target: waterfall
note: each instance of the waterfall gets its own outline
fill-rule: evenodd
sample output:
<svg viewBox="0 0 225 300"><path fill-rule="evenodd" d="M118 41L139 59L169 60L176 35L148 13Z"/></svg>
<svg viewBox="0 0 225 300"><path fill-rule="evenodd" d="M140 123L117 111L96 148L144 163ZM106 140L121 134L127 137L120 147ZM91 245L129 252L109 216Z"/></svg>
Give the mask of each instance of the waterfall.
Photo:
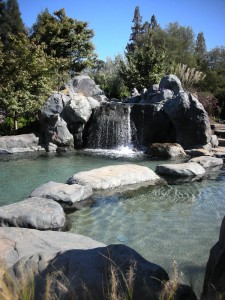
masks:
<svg viewBox="0 0 225 300"><path fill-rule="evenodd" d="M132 142L132 138L131 121L130 115L131 109L129 105L112 103L108 103L103 105L95 110L89 124L87 131L86 147L90 148L99 149L117 149L123 147L130 146Z"/></svg>

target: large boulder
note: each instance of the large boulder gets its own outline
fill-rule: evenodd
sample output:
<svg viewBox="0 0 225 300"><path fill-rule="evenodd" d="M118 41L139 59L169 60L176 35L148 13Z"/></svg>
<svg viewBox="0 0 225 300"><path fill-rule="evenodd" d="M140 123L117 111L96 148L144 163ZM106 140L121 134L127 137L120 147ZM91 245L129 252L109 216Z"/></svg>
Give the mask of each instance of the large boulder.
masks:
<svg viewBox="0 0 225 300"><path fill-rule="evenodd" d="M27 228L32 228L41 230L45 230L50 229L55 230L63 228L66 224L66 220L64 212L61 206L53 200L44 198L33 197L24 200L20 202L13 204L7 205L0 207L0 226L11 226Z"/></svg>
<svg viewBox="0 0 225 300"><path fill-rule="evenodd" d="M31 152L39 149L38 146L38 137L34 134L20 134L22 135L4 136L0 136L0 153L7 153L26 152Z"/></svg>
<svg viewBox="0 0 225 300"><path fill-rule="evenodd" d="M43 253L38 253L31 256L25 256L10 269L18 280L24 280L24 274L30 274L30 270L34 271L35 291L34 299L41 299L45 295L47 291L51 291L57 299L73 299L75 294L76 299L91 299L95 300L104 299L111 299L112 295L122 299L130 298L138 300L157 299L162 299L165 286L170 287L168 275L164 269L157 265L147 261L134 250L124 245L110 245L106 247L99 247L94 249L80 250L76 249L53 254ZM197 299L192 291L189 287L178 284L167 293L174 295L173 299Z"/></svg>
<svg viewBox="0 0 225 300"><path fill-rule="evenodd" d="M92 195L93 193L92 188L89 186L84 186L76 184L70 185L51 181L45 184L44 184L37 188L31 193L31 197L40 197L44 198L51 199L60 203L65 210L78 209L82 207L88 200Z"/></svg>
<svg viewBox="0 0 225 300"><path fill-rule="evenodd" d="M204 174L205 173L205 169L199 164L195 162L188 162L190 163L172 164L162 164L157 166L156 168L156 172L159 174L163 175L180 177L195 176L199 176Z"/></svg>
<svg viewBox="0 0 225 300"><path fill-rule="evenodd" d="M152 143L148 148L145 153L153 157L164 158L181 158L186 156L186 154L184 150L179 144L175 143Z"/></svg>
<svg viewBox="0 0 225 300"><path fill-rule="evenodd" d="M10 227L0 227L0 260L5 262L7 267L11 267L23 257L26 256L31 256L37 253L43 252L46 253L55 253L68 250L75 249L84 249L82 250L106 246L104 244L93 240L93 239L80 235L72 233L55 231L41 231L33 229L20 228Z"/></svg>
<svg viewBox="0 0 225 300"><path fill-rule="evenodd" d="M201 103L200 103L196 97L189 93L179 93L176 97L165 102L163 110L169 118L173 125L175 129L176 133L176 142L180 144L185 148L192 148L197 145L205 145L210 143L212 131L211 133L209 118Z"/></svg>
<svg viewBox="0 0 225 300"><path fill-rule="evenodd" d="M211 248L209 258L207 263L202 295L200 299L205 300L218 299L225 300L225 218L224 216L220 230L219 241Z"/></svg>
<svg viewBox="0 0 225 300"><path fill-rule="evenodd" d="M157 184L161 181L160 177L153 172L153 171L146 167L132 164L128 164L124 165L117 165L109 166L91 170L89 171L79 172L73 175L68 181L69 184L77 183L83 185L90 185L93 190L103 190L115 188L119 188L125 186L147 182L151 185Z"/></svg>
<svg viewBox="0 0 225 300"><path fill-rule="evenodd" d="M74 147L80 148L83 144L83 140L82 133L85 125L89 119L94 109L100 106L100 102L107 100L102 91L89 76L76 76L65 85L61 87L60 92L56 92L51 95L40 110L39 114L41 135L40 140L41 144L45 145L46 150L50 150L49 143L55 144L59 147Z"/></svg>

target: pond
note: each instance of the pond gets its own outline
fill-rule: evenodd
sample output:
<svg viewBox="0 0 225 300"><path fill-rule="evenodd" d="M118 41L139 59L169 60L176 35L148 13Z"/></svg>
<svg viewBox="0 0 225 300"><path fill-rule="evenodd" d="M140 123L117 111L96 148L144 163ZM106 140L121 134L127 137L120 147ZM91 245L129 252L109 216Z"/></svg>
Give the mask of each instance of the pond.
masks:
<svg viewBox="0 0 225 300"><path fill-rule="evenodd" d="M225 176L224 169L217 171L211 171L211 176L204 180L181 184L150 187L134 192L129 192L122 194L106 195L94 194L95 201L91 208L85 208L68 215L72 225L71 232L85 235L106 244L123 243L133 248L148 260L160 265L171 275L173 271L173 264L175 260L180 275L186 283L192 283L197 294L201 291L206 264L210 249L218 239L220 227L225 210ZM96 152L94 156L85 151L60 154L46 154L48 153L5 156L0 156L0 206L22 200L28 197L35 188L51 180L65 183L70 176L77 172L114 164L134 163L146 166L153 170L162 161L151 161L140 155L132 157L118 157L117 153L102 157Z"/></svg>

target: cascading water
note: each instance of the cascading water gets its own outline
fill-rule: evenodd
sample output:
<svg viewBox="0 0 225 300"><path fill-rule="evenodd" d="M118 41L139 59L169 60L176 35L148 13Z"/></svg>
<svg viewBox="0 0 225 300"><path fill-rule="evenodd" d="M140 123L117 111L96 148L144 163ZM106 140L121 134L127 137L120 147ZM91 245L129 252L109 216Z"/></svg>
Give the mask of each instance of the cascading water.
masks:
<svg viewBox="0 0 225 300"><path fill-rule="evenodd" d="M132 147L132 128L131 124L130 113L131 109L129 105L111 103L103 105L95 110L89 125L88 130L86 146L87 148L98 149L117 149L123 147Z"/></svg>

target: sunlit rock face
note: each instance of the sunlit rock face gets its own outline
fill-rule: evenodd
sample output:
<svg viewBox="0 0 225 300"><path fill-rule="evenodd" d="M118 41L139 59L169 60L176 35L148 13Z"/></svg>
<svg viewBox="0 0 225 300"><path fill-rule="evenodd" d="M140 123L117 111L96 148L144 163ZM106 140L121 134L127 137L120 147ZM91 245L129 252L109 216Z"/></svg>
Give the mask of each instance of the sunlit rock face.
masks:
<svg viewBox="0 0 225 300"><path fill-rule="evenodd" d="M132 144L134 149L139 149L149 146L150 143L179 143L182 147L186 149L205 145L210 143L212 135L208 116L202 105L195 96L190 93L183 90L180 80L174 75L167 75L162 78L159 85L155 85L145 90L137 97L129 98L126 103L121 103L109 101L107 99L94 81L87 76L78 76L74 78L57 93L51 96L41 110L40 114L41 130L41 139L44 144L53 143L59 146L65 146L79 148L117 149L120 147L125 147Z"/></svg>

